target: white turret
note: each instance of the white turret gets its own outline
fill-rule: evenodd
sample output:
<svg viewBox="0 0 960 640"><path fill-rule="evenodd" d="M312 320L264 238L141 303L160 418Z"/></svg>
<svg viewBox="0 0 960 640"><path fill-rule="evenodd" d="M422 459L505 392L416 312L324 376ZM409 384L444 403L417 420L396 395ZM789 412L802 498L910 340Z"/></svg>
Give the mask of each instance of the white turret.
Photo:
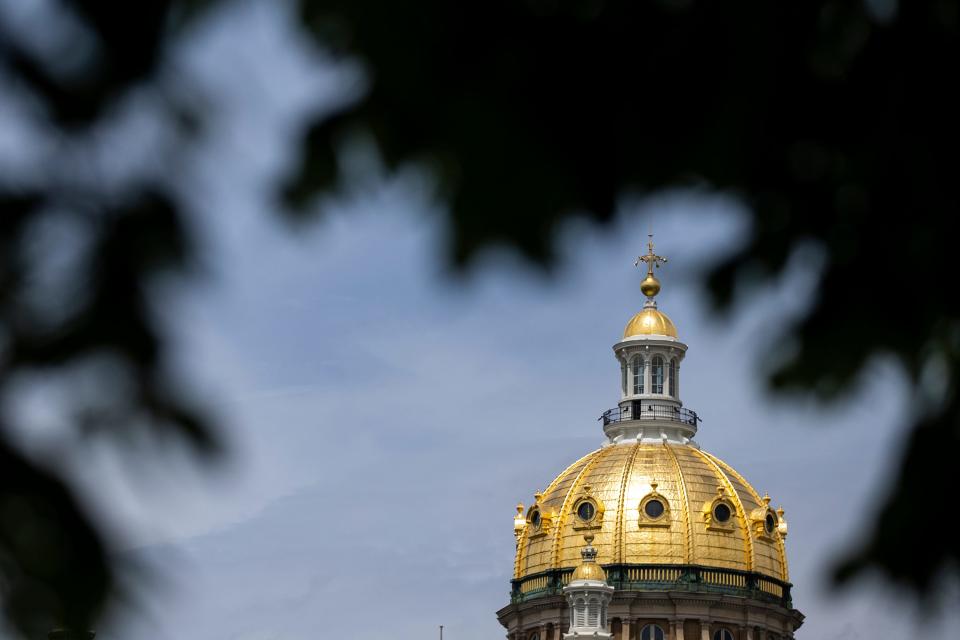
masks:
<svg viewBox="0 0 960 640"><path fill-rule="evenodd" d="M564 640L579 638L613 639L612 635L608 630L607 611L614 589L607 584L603 568L596 563L597 550L592 546L593 534L584 535L587 545L581 552L582 562L575 570L568 585L563 590L568 600L570 615L569 632L563 635Z"/></svg>

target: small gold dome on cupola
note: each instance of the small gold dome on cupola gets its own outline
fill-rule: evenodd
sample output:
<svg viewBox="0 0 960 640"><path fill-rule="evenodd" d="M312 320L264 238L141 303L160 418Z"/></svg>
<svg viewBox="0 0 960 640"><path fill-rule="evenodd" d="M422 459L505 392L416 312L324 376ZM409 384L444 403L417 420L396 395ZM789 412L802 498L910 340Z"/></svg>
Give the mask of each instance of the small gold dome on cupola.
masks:
<svg viewBox="0 0 960 640"><path fill-rule="evenodd" d="M591 545L595 537L591 534L587 534L583 536L587 546L581 551L582 562L575 569L570 580L571 582L580 581L605 581L606 577L605 572L601 566L596 563L597 550Z"/></svg>
<svg viewBox="0 0 960 640"><path fill-rule="evenodd" d="M674 338L678 338L678 333L676 327L667 315L655 308L645 308L631 318L626 327L623 335L624 339L634 336L643 335L661 335Z"/></svg>

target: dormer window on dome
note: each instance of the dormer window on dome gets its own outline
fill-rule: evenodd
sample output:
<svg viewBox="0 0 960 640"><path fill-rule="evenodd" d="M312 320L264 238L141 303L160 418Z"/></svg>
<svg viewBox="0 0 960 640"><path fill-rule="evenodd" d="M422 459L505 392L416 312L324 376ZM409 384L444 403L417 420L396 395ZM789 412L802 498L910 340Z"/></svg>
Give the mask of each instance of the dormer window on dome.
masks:
<svg viewBox="0 0 960 640"><path fill-rule="evenodd" d="M533 509L530 514L529 519L530 525L535 529L539 529L541 522L541 515L539 509Z"/></svg>
<svg viewBox="0 0 960 640"><path fill-rule="evenodd" d="M734 516L737 512L736 507L727 495L723 486L718 486L716 495L712 500L705 503L703 509L703 517L707 530L730 532L734 531L735 527Z"/></svg>
<svg viewBox="0 0 960 640"><path fill-rule="evenodd" d="M720 523L724 523L728 521L732 515L731 508L724 502L720 502L713 507L713 516L716 521Z"/></svg>
<svg viewBox="0 0 960 640"><path fill-rule="evenodd" d="M550 509L543 509L540 503L542 499L543 495L539 492L535 494L535 503L528 509L525 520L528 538L542 538L549 534L552 529L554 518L556 514Z"/></svg>
<svg viewBox="0 0 960 640"><path fill-rule="evenodd" d="M602 526L604 513L605 509L602 501L598 501L592 494L592 486L585 485L573 505L573 512L576 516L574 523L574 529L583 530L600 529Z"/></svg>
<svg viewBox="0 0 960 640"><path fill-rule="evenodd" d="M650 483L651 490L640 502L638 507L640 527L671 527L670 504L666 497L657 491L658 484L655 480Z"/></svg>
<svg viewBox="0 0 960 640"><path fill-rule="evenodd" d="M643 511L647 518L654 520L661 518L665 511L664 503L659 499L653 498L646 501L643 507Z"/></svg>
<svg viewBox="0 0 960 640"><path fill-rule="evenodd" d="M763 504L759 507L751 512L750 519L755 535L764 539L771 541L775 540L780 530L780 525L779 514L769 506L770 498L767 494L762 499Z"/></svg>
<svg viewBox="0 0 960 640"><path fill-rule="evenodd" d="M576 511L579 518L585 522L589 522L593 520L596 514L596 507L590 500L583 500L578 506Z"/></svg>

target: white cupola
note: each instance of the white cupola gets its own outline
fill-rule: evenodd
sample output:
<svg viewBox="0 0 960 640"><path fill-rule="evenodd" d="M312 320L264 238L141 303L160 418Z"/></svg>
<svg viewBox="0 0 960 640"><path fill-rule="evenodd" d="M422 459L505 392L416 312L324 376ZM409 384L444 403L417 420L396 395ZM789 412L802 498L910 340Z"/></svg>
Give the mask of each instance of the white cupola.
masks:
<svg viewBox="0 0 960 640"><path fill-rule="evenodd" d="M647 269L646 277L641 284L641 291L647 297L643 309L628 322L621 340L612 348L621 368L621 396L617 408L609 410L601 416L605 433L612 443L635 441L663 441L686 444L691 443L697 429L699 419L695 412L683 408L680 398L680 365L688 346L679 340L676 327L667 315L659 310L655 298L662 288L653 271L668 260L654 253L651 234L647 254L639 257L635 265L645 264Z"/></svg>

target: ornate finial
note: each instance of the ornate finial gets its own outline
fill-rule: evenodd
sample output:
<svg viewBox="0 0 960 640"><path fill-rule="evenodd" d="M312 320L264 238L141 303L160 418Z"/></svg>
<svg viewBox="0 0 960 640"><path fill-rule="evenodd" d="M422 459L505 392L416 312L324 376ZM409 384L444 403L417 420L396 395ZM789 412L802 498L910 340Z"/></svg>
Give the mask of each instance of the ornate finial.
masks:
<svg viewBox="0 0 960 640"><path fill-rule="evenodd" d="M717 492L718 496L724 496L725 492L725 490L723 486L718 484L717 488Z"/></svg>
<svg viewBox="0 0 960 640"><path fill-rule="evenodd" d="M656 480L652 480L650 483L651 488L653 492L656 492L658 486L658 482L657 484Z"/></svg>
<svg viewBox="0 0 960 640"><path fill-rule="evenodd" d="M764 503L765 506L768 506L771 500L770 496L769 495L765 493L765 494L762 499Z"/></svg>
<svg viewBox="0 0 960 640"><path fill-rule="evenodd" d="M590 563L595 561L597 554L597 550L591 545L594 539L594 535L590 533L584 535L584 539L586 543L586 547L581 551L581 555L583 562Z"/></svg>
<svg viewBox="0 0 960 640"><path fill-rule="evenodd" d="M786 538L788 534L788 526L787 522L785 518L785 511L781 505L776 512L778 516L778 530L782 537Z"/></svg>
<svg viewBox="0 0 960 640"><path fill-rule="evenodd" d="M526 527L526 519L523 513L524 509L524 505L519 502L516 508L517 512L514 518L514 530L518 545L521 536Z"/></svg>
<svg viewBox="0 0 960 640"><path fill-rule="evenodd" d="M653 242L653 234L648 234L649 239L648 244L648 253L637 258L634 266L640 266L641 263L645 263L647 268L647 274L641 285L641 291L648 299L649 304L654 305L653 298L660 292L660 284L656 277L653 275L654 267L658 268L663 264L667 262L667 258L655 254Z"/></svg>
<svg viewBox="0 0 960 640"><path fill-rule="evenodd" d="M543 495L542 492L536 492L534 495L536 504L539 504L541 499Z"/></svg>

